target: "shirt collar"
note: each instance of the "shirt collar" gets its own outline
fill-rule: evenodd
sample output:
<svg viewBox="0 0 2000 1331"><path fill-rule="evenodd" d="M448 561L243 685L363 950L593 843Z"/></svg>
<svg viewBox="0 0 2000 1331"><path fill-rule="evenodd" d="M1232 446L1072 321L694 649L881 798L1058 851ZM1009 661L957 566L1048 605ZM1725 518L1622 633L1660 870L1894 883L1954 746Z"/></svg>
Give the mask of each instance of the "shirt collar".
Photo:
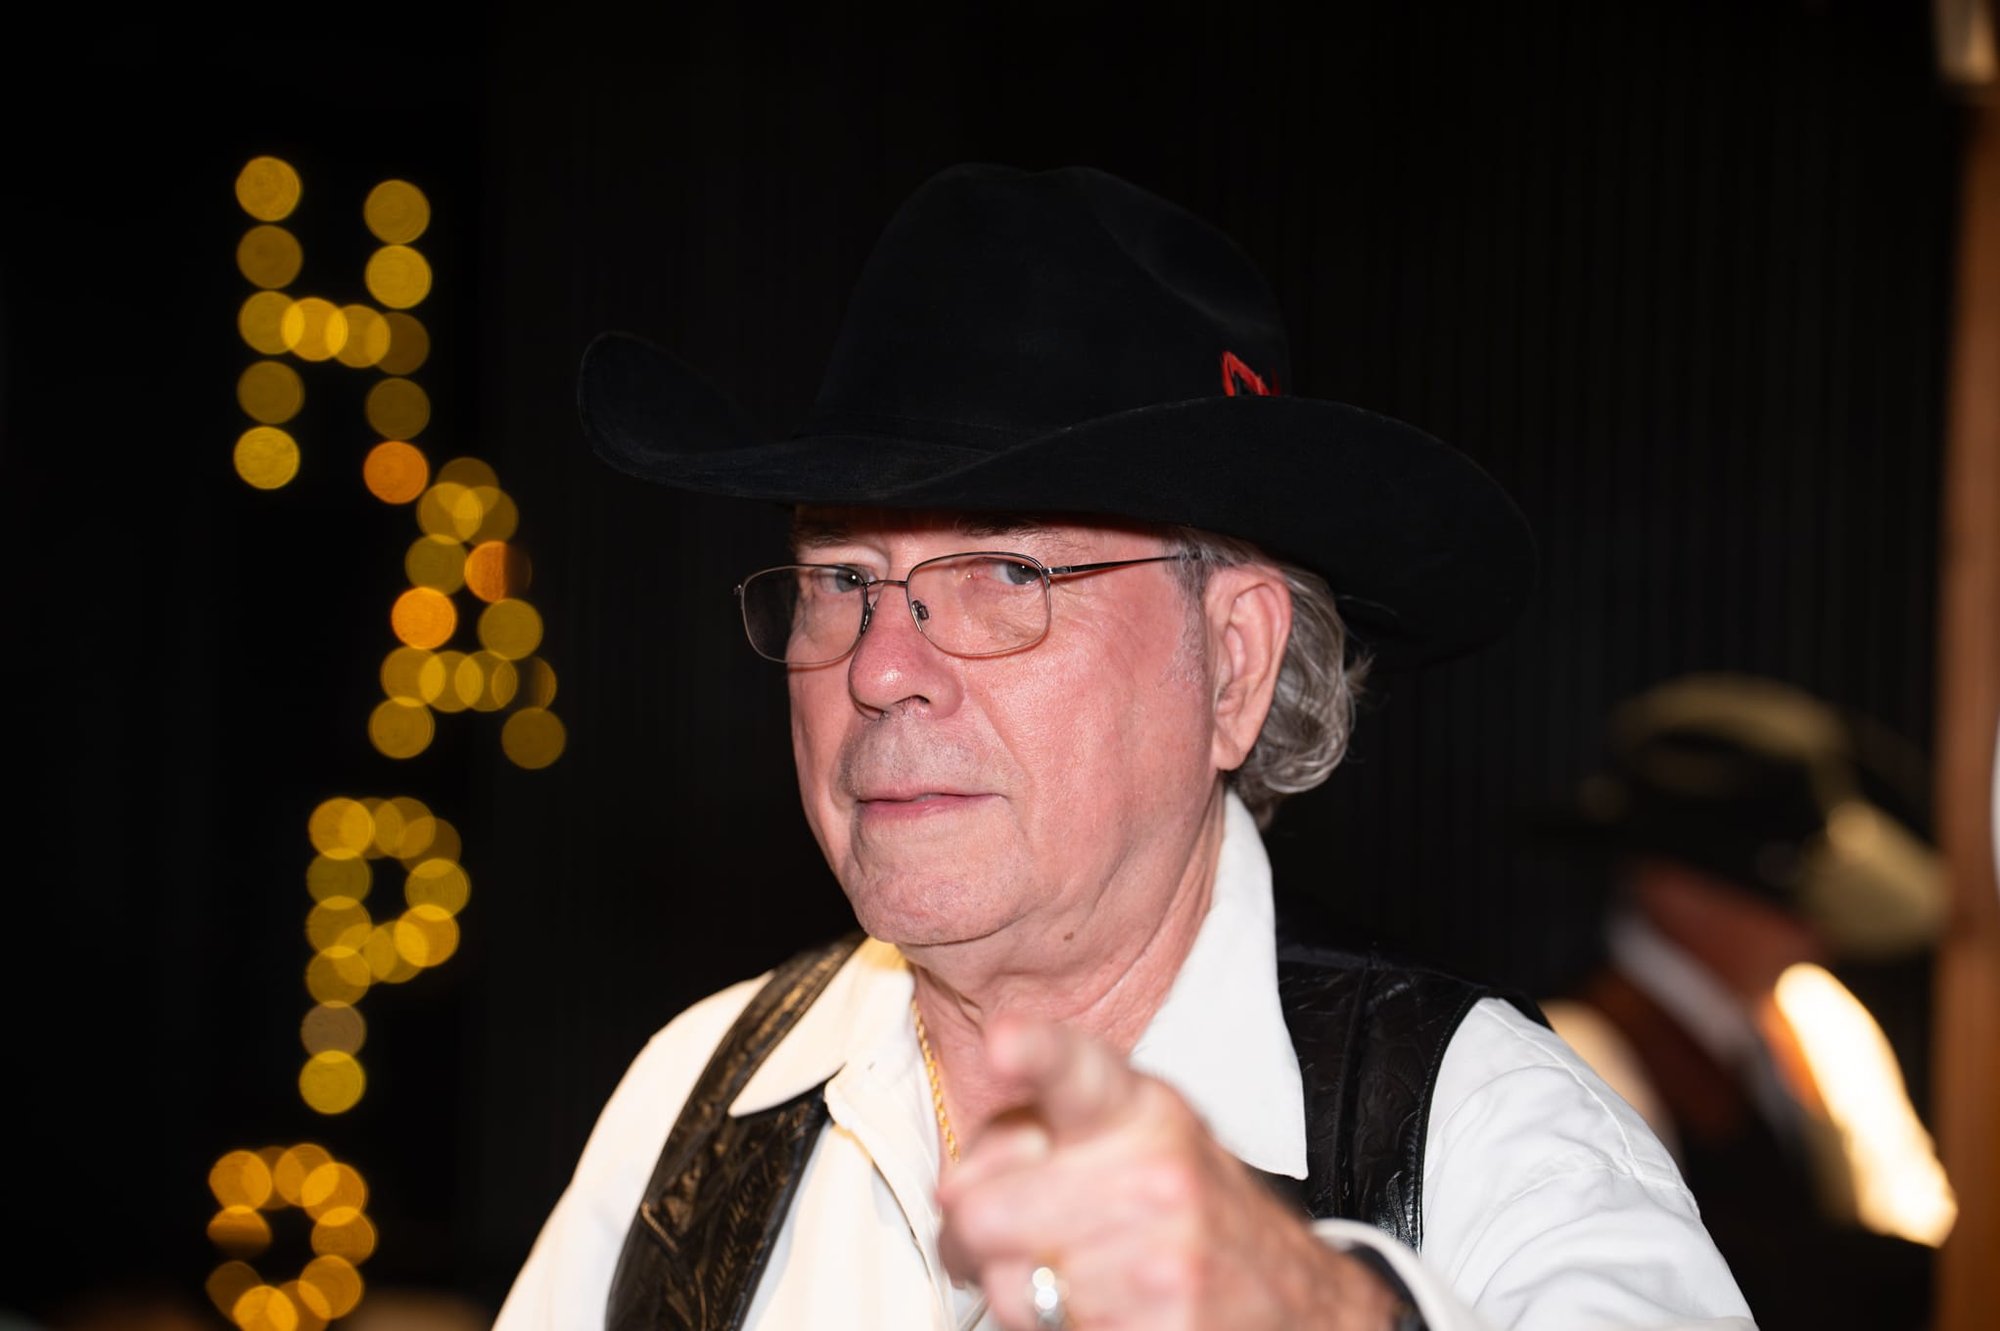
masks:
<svg viewBox="0 0 2000 1331"><path fill-rule="evenodd" d="M1132 1064L1177 1088L1221 1143L1250 1166L1300 1179L1307 1172L1301 1077L1278 997L1271 868L1252 815L1233 792L1226 795L1224 836L1209 910L1168 996L1133 1049ZM770 1108L832 1078L851 1062L868 1058L887 1040L915 1043L907 1011L913 986L907 964L893 946L869 939L746 1084L729 1111L737 1117Z"/></svg>

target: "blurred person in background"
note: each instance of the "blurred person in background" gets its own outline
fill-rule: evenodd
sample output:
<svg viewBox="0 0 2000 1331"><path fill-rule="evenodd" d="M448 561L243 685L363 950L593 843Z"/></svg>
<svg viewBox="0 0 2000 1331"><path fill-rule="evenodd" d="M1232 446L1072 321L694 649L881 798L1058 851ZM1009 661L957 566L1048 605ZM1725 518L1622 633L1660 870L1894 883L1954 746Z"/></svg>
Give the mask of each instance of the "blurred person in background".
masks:
<svg viewBox="0 0 2000 1331"><path fill-rule="evenodd" d="M1844 714L1785 682L1740 674L1704 673L1669 680L1617 707L1608 720L1604 762L1541 827L1557 844L1587 854L1609 890L1603 964L1543 1006L1554 1027L1643 1115L1675 1154L1707 1224L1766 1331L1924 1328L1930 1320L1932 1253L1955 1219L1954 1197L1908 1092L1899 1059L1876 1018L1831 971L1852 966L1874 972L1925 956L1945 922L1946 896L1940 863L1925 834L1922 765L1912 749L1873 721Z"/></svg>

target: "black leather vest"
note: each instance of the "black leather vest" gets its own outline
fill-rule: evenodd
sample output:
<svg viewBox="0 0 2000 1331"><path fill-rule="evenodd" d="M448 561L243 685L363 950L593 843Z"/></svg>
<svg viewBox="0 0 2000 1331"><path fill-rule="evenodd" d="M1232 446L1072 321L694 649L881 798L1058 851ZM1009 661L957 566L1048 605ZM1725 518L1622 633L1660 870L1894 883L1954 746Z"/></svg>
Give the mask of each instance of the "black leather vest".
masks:
<svg viewBox="0 0 2000 1331"><path fill-rule="evenodd" d="M727 1107L863 940L858 935L801 954L778 968L718 1045L669 1135L617 1263L606 1314L607 1331L735 1331L740 1328L811 1151L829 1116L821 1086L763 1112L732 1119ZM1312 1218L1360 1218L1418 1248L1422 1241L1421 1178L1431 1093L1446 1045L1463 1017L1481 997L1506 997L1539 1022L1542 1014L1527 1000L1426 968L1350 953L1286 947L1279 957L1279 993L1304 1083L1309 1174L1303 1182L1273 1179Z"/></svg>

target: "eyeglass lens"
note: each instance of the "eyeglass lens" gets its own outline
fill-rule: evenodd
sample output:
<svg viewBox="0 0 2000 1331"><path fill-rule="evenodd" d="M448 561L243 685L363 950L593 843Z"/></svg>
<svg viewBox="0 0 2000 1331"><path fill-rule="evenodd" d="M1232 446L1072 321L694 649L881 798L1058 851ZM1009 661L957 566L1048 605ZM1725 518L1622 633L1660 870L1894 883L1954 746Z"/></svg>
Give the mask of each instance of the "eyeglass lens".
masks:
<svg viewBox="0 0 2000 1331"><path fill-rule="evenodd" d="M906 583L910 613L924 636L942 651L961 656L996 655L1038 642L1049 628L1048 582L1043 567L1024 556L989 553L970 553L943 557L913 566ZM761 656L795 665L821 664L841 659L853 648L865 626L869 600L878 601L873 613L885 612L878 599L889 594L860 570L844 566L802 565L768 569L747 579L741 589L744 624L751 643Z"/></svg>

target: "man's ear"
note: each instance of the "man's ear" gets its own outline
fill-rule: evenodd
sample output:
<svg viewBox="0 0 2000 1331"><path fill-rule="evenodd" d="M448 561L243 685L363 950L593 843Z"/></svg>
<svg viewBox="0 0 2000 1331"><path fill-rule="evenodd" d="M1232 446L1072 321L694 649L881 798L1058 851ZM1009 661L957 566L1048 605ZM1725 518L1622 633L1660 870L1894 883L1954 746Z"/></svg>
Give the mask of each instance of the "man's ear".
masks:
<svg viewBox="0 0 2000 1331"><path fill-rule="evenodd" d="M1291 628L1292 598L1281 572L1267 565L1229 566L1213 570L1203 598L1209 627L1214 696L1213 759L1217 771L1232 771L1242 765L1261 731L1272 702Z"/></svg>

